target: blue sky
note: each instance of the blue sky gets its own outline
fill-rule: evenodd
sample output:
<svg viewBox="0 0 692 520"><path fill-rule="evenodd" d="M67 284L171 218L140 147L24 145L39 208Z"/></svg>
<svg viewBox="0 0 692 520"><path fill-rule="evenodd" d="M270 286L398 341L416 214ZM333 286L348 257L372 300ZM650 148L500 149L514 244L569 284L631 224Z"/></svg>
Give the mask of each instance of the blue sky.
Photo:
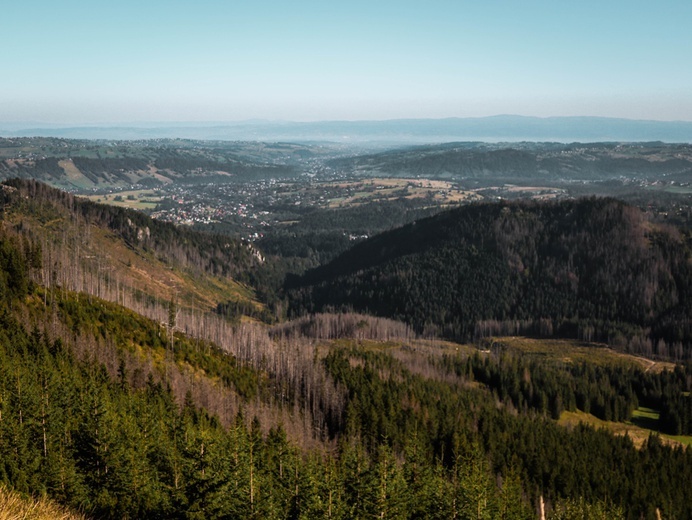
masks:
<svg viewBox="0 0 692 520"><path fill-rule="evenodd" d="M462 117L507 114L546 116L580 115L692 121L692 1L513 1L381 0L338 2L319 1L113 0L24 0L4 3L1 12L0 47L5 68L0 79L0 122L27 121L68 124L161 121L315 120Z"/></svg>

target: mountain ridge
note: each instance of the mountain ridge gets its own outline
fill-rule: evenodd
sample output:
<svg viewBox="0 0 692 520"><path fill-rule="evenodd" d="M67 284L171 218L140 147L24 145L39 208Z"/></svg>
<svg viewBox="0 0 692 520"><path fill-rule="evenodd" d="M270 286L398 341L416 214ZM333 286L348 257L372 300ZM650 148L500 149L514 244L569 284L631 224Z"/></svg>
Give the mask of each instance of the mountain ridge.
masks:
<svg viewBox="0 0 692 520"><path fill-rule="evenodd" d="M589 116L564 116L544 117L509 115L497 115L484 117L455 117L435 119L406 119L346 121L255 121L199 123L152 123L96 125L50 125L42 126L0 123L0 136L46 136L80 138L132 139L176 137L180 138L234 140L277 140L355 142L439 142L455 140L519 141L526 140L539 140L564 142L581 141L639 141L692 142L692 122L629 119Z"/></svg>
<svg viewBox="0 0 692 520"><path fill-rule="evenodd" d="M692 270L689 239L676 230L652 224L640 210L613 199L593 198L555 202L477 203L446 211L363 241L328 264L288 281L287 288L296 312L347 308L405 321L419 332L441 334L458 339L500 334L562 335L615 342L640 346L651 354L659 339L689 350L692 333L692 324L687 317L692 301Z"/></svg>
<svg viewBox="0 0 692 520"><path fill-rule="evenodd" d="M351 157L336 158L328 162L329 166L363 176L397 176L444 179L520 182L532 179L539 181L596 181L626 178L647 179L653 181L665 179L684 182L692 178L692 155L689 145L657 142L638 143L572 143L566 144L525 142L510 144L497 144L462 142L451 142L439 144L407 147Z"/></svg>

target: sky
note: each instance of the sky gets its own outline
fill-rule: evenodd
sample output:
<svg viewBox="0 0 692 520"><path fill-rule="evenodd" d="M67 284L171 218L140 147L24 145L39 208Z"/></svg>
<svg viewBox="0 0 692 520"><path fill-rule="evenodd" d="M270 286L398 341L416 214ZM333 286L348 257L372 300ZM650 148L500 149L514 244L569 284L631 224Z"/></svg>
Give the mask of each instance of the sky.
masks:
<svg viewBox="0 0 692 520"><path fill-rule="evenodd" d="M0 123L27 121L57 124L112 124L144 122L275 120L373 120L409 118L477 117L507 114L534 116L597 116L636 119L692 121L692 2L686 0L639 1L427 0L351 0L347 2L256 0L24 0L4 3L0 15L0 55L5 68L0 76Z"/></svg>

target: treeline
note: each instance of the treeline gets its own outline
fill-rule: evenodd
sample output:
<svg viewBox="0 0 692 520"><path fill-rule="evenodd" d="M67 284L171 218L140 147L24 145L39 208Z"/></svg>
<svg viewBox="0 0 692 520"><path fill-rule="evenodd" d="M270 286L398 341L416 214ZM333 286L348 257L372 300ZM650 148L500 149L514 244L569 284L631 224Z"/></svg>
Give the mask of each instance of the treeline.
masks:
<svg viewBox="0 0 692 520"><path fill-rule="evenodd" d="M661 411L659 421L661 430L672 435L692 435L692 397L690 394L689 382L692 378L692 370L688 364L685 371L682 375L686 377L687 385L683 384L666 388L661 400Z"/></svg>
<svg viewBox="0 0 692 520"><path fill-rule="evenodd" d="M384 444L396 452L410 453L412 441L428 461L436 461L441 466L433 470L452 476L460 460L468 468L480 463L499 480L519 475L524 495L535 504L543 497L552 504L566 497L579 497L591 504L606 500L624 510L627 518L656 518L656 508L660 508L664 517L687 518L692 512L687 497L690 491L686 483L691 474L692 453L689 449L665 447L657 436L651 436L640 449L636 449L628 437L616 437L608 432L581 425L571 430L559 426L547 417L548 412L520 412L500 404L483 390L470 388L474 378L465 375L451 380L440 377L425 377L412 372L393 356L382 350L376 351L353 345L331 350L324 361L330 374L347 387L350 397L346 411L346 432L360 438L370 453L376 453ZM463 461L474 449L477 445L485 455L474 463ZM473 488L483 490L492 498L493 479ZM483 518L502 518L497 510L485 510ZM618 517L610 511L603 518Z"/></svg>
<svg viewBox="0 0 692 520"><path fill-rule="evenodd" d="M593 363L574 363L550 362L521 355L506 350L500 341L492 341L492 348L487 355L476 354L468 357L444 356L438 366L463 378L481 383L494 392L498 400L524 413L532 411L558 419L564 410L572 411L579 410L593 415L603 420L624 422L632 419L632 412L641 406L661 411L658 424L653 425L657 430L674 435L692 434L692 420L689 395L692 388L692 362L676 365L675 369L658 372L647 371L628 365L600 365Z"/></svg>
<svg viewBox="0 0 692 520"><path fill-rule="evenodd" d="M677 229L652 226L640 211L616 200L591 198L574 201L474 204L423 219L358 244L332 262L307 273L301 278L288 280L287 291L294 314L331 309L350 309L406 321L420 333L469 340L509 330L546 336L562 336L607 342L645 354L672 357L686 356L692 337L692 267L690 263L690 238Z"/></svg>
<svg viewBox="0 0 692 520"><path fill-rule="evenodd" d="M476 355L464 359L448 360L456 374L481 383L492 389L500 401L510 404L515 408L524 412L533 410L557 420L564 410L574 411L578 409L606 421L626 421L631 419L632 412L639 407L640 402L635 387L643 373L628 367L599 366L588 364L567 364L560 366L550 366L543 362L503 354L499 359L489 356L483 357ZM653 407L661 404L652 394L649 399Z"/></svg>

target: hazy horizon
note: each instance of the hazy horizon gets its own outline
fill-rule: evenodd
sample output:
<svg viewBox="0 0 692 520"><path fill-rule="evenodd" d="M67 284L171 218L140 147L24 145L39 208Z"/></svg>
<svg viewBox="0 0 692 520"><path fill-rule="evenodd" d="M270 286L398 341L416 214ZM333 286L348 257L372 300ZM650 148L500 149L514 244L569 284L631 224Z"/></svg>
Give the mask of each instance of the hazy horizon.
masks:
<svg viewBox="0 0 692 520"><path fill-rule="evenodd" d="M101 127L105 128L114 127L157 127L233 125L277 124L350 123L384 123L402 121L433 121L456 120L487 120L499 118L524 118L528 120L591 119L619 120L629 122L682 123L692 123L692 119L666 119L614 117L593 115L555 116L539 116L504 113L484 116L421 117L368 118L356 119L282 119L252 118L233 120L154 120L92 121L79 123L63 122L50 122L37 120L29 121L0 121L0 128L6 128L14 126L20 128L29 128L30 126L61 127L69 128L74 127Z"/></svg>
<svg viewBox="0 0 692 520"><path fill-rule="evenodd" d="M673 143L692 143L692 122L618 119L611 118L573 117L542 118L519 116L495 116L479 118L410 119L300 122L259 120L235 122L144 122L113 124L94 124L72 125L29 123L0 123L0 137L46 137L84 139L144 140L151 139L188 139L218 141L263 141L312 142L383 145L440 143L464 141L511 142L529 141L538 142L636 142L659 141Z"/></svg>
<svg viewBox="0 0 692 520"><path fill-rule="evenodd" d="M583 2L566 4L537 0L517 4L499 0L480 3L446 0L423 3L410 1L352 2L337 5L311 0L292 2L269 0L247 3L214 0L184 1L112 2L27 0L4 5L0 44L4 49L5 74L0 85L0 123L33 122L74 126L160 123L243 122L249 120L311 122L486 117L504 114L539 117L587 116L659 121L692 121L692 68L686 66L692 49L692 34L688 27L692 14L692 3L675 0L660 5L641 1Z"/></svg>

